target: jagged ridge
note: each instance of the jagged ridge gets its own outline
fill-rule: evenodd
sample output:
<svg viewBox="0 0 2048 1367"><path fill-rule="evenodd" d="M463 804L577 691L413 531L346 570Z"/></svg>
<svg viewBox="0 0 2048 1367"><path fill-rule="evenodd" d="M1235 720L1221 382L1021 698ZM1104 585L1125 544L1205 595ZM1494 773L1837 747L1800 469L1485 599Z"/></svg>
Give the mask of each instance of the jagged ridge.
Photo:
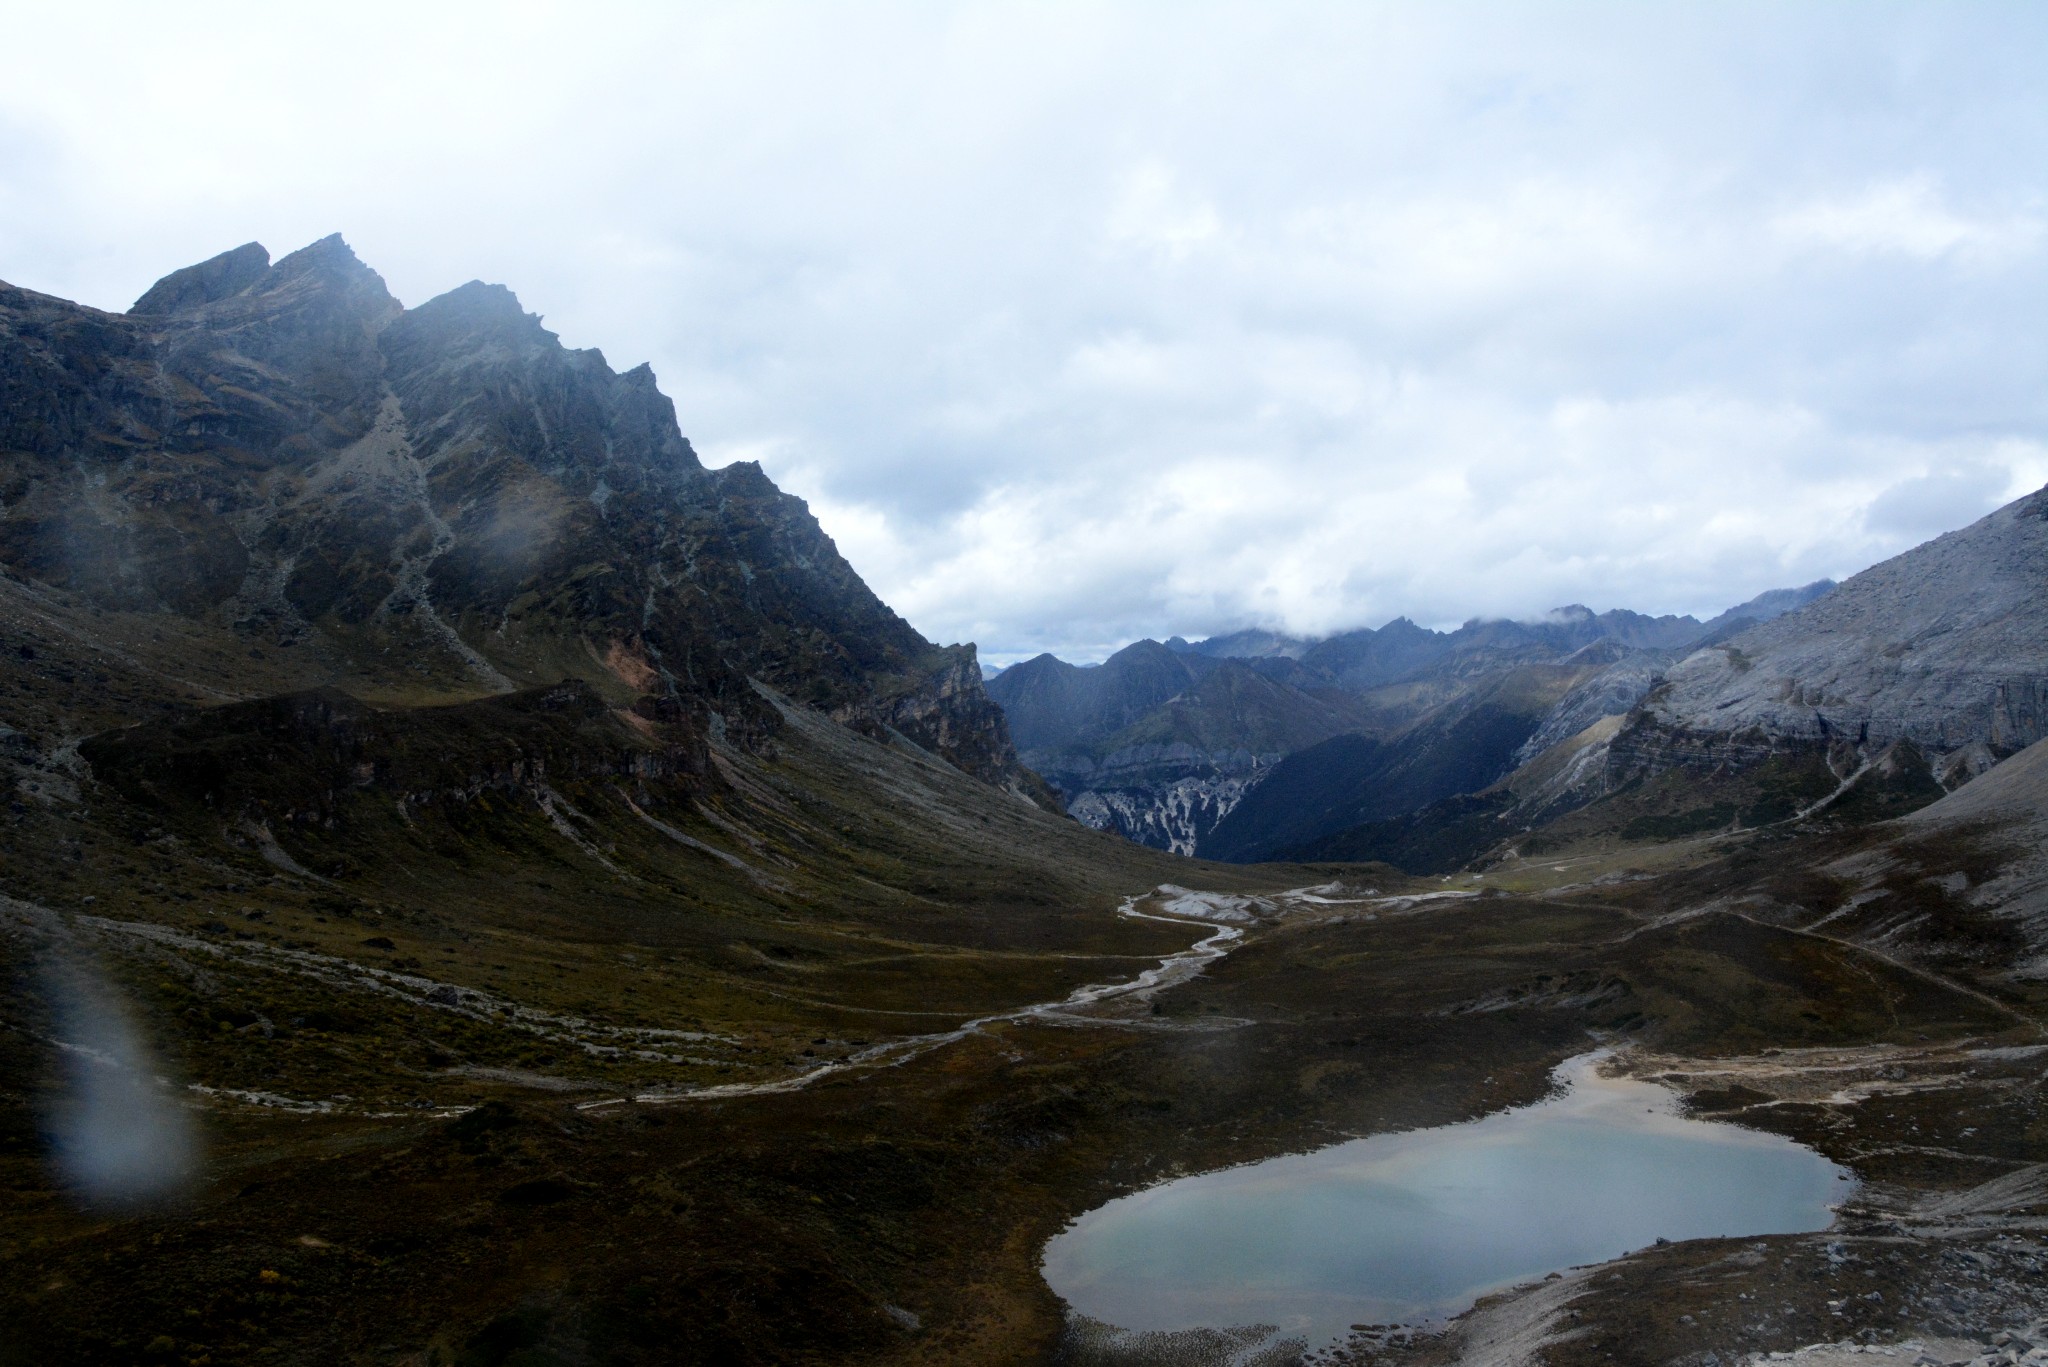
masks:
<svg viewBox="0 0 2048 1367"><path fill-rule="evenodd" d="M895 731L983 779L1022 793L1040 791L1018 764L1000 711L983 693L972 646L935 647L873 596L800 500L781 492L754 463L704 470L647 366L617 374L596 350L568 350L503 287L473 282L407 311L336 234L275 262L255 243L166 276L122 316L0 285L0 567L23 582L55 589L76 610L147 614L161 631L188 631L194 658L238 642L293 687L329 685L392 702L452 700L582 677L620 703L651 694L685 705L708 728L759 744L779 725L746 681L758 679L871 735Z"/></svg>

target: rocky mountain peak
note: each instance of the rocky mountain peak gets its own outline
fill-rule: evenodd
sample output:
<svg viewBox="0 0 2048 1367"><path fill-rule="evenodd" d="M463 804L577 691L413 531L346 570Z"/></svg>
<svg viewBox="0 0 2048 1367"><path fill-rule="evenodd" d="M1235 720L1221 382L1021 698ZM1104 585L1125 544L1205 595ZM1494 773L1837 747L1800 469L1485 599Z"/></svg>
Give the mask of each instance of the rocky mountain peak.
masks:
<svg viewBox="0 0 2048 1367"><path fill-rule="evenodd" d="M247 695L242 669L213 663L289 652L263 672L268 692L335 684L363 696L443 700L585 679L618 705L649 698L745 745L777 727L757 683L873 734L894 733L1001 787L1032 795L1037 783L1018 768L1003 717L983 693L972 649L929 643L872 594L805 508L751 463L705 472L645 365L619 377L596 350L568 351L504 286L472 281L408 312L337 234L276 260L253 243L166 276L124 317L0 286L0 567L86 613L115 609L152 615L166 634L191 633L178 673L209 672L215 696Z"/></svg>
<svg viewBox="0 0 2048 1367"><path fill-rule="evenodd" d="M542 327L540 316L527 312L513 291L504 285L473 280L429 300L408 312L408 324L435 332L442 340L481 335L515 339L532 344L543 345L557 341L556 335Z"/></svg>
<svg viewBox="0 0 2048 1367"><path fill-rule="evenodd" d="M1175 653L1168 646L1147 637L1126 646L1111 656L1105 663L1105 668L1112 664L1125 668L1147 667L1166 671L1175 677L1185 677L1184 670Z"/></svg>
<svg viewBox="0 0 2048 1367"><path fill-rule="evenodd" d="M164 276L131 307L129 316L164 323L202 313L216 326L262 317L324 309L354 314L374 330L404 310L379 275L356 256L338 232L271 262L263 245L254 241Z"/></svg>
<svg viewBox="0 0 2048 1367"><path fill-rule="evenodd" d="M155 315L176 313L194 309L245 291L270 269L269 252L259 243L251 242L196 264L173 272L159 280L135 302L128 312L132 315Z"/></svg>
<svg viewBox="0 0 2048 1367"><path fill-rule="evenodd" d="M356 280L366 277L382 281L354 252L341 234L337 232L309 244L278 260L272 269L272 278L281 281L317 273L326 274L337 279Z"/></svg>

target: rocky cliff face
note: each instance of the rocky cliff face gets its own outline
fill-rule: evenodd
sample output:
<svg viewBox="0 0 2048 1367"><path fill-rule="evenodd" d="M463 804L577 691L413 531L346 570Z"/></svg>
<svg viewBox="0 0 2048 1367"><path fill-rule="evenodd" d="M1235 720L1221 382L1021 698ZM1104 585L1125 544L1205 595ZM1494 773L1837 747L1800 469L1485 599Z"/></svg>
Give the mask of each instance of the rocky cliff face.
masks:
<svg viewBox="0 0 2048 1367"><path fill-rule="evenodd" d="M582 677L622 704L649 695L683 706L715 731L758 743L778 725L749 678L865 729L891 728L983 779L1021 792L1030 788L967 647L937 648L874 597L808 512L750 463L705 471L646 366L617 374L596 350L567 350L503 287L472 283L407 311L337 235L273 263L255 243L165 277L122 316L0 285L0 569L69 612L137 614L187 642L190 663L245 649L274 681L409 702L476 697Z"/></svg>
<svg viewBox="0 0 2048 1367"><path fill-rule="evenodd" d="M1671 731L1742 745L1745 734L1822 743L1844 740L1864 748L1906 739L1931 756L1947 757L1979 744L1998 754L2011 753L2048 734L2048 489L2016 501L1979 521L1858 574L1808 605L1698 651L1675 666L1645 704L1647 720Z"/></svg>
<svg viewBox="0 0 2048 1367"><path fill-rule="evenodd" d="M864 733L880 737L891 732L1050 811L1060 811L1060 800L1036 771L1018 763L1003 709L989 696L982 679L973 644L945 647L940 662L930 673L903 681L901 687L880 689L834 711L835 718Z"/></svg>
<svg viewBox="0 0 2048 1367"><path fill-rule="evenodd" d="M1187 857L1195 856L1202 842L1258 782L1275 758L1189 755L1176 762L1143 765L1123 783L1098 779L1093 786L1081 788L1068 807L1069 814L1092 829L1112 831L1136 843ZM1176 777L1169 771L1178 766L1188 770ZM1126 760L1119 768L1134 768Z"/></svg>

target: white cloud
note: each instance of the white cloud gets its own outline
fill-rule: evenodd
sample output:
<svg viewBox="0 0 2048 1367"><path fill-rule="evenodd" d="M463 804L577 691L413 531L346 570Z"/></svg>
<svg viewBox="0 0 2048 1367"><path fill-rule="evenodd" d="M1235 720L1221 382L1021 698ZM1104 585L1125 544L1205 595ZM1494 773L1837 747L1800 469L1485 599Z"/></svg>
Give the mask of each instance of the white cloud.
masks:
<svg viewBox="0 0 2048 1367"><path fill-rule="evenodd" d="M1114 246L1146 252L1171 263L1181 262L1222 235L1222 225L1213 206L1181 193L1172 172L1162 165L1148 162L1132 171L1106 222L1106 237Z"/></svg>
<svg viewBox="0 0 2048 1367"><path fill-rule="evenodd" d="M1773 226L1791 242L1873 254L1895 254L1926 259L1956 257L1982 263L1999 262L2037 250L2042 237L2043 220L2031 213L1965 216L1950 207L1926 174L1873 185L1852 196L1817 200L1778 216Z"/></svg>

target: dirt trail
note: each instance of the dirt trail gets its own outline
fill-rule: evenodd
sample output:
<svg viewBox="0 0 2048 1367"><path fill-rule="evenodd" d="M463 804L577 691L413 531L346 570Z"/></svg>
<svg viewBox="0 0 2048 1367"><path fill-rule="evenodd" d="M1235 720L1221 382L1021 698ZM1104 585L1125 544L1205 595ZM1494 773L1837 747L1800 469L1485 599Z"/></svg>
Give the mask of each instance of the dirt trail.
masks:
<svg viewBox="0 0 2048 1367"><path fill-rule="evenodd" d="M1118 1000L1144 1001L1156 992L1194 978L1242 941L1246 926L1261 913L1276 914L1291 910L1341 905L1326 895L1328 887L1293 889L1262 898L1192 892L1167 884L1150 892L1126 897L1116 911L1117 916L1213 930L1189 948L1170 954L1129 981L1083 984L1062 998L971 1019L949 1030L887 1041L781 1079L649 1092L579 1103L578 1110L593 1110L632 1101L644 1104L721 1099L793 1092L840 1073L895 1067L998 1024L1061 1020L1084 1024L1110 1024L1109 1018L1079 1014L1087 1008ZM1180 916L1138 910L1138 903L1156 898ZM1196 1028L1217 1028L1224 1023L1208 1023Z"/></svg>
<svg viewBox="0 0 2048 1367"><path fill-rule="evenodd" d="M1845 938L1822 934L1814 929L1785 926L1763 921L1732 908L1719 908L1730 914L1757 926L1827 943L1876 959L1903 973L1973 999L2030 1028L2044 1037L2048 1037L2048 1027L2035 1017L2013 1005L1947 976L1885 953L1869 945Z"/></svg>

